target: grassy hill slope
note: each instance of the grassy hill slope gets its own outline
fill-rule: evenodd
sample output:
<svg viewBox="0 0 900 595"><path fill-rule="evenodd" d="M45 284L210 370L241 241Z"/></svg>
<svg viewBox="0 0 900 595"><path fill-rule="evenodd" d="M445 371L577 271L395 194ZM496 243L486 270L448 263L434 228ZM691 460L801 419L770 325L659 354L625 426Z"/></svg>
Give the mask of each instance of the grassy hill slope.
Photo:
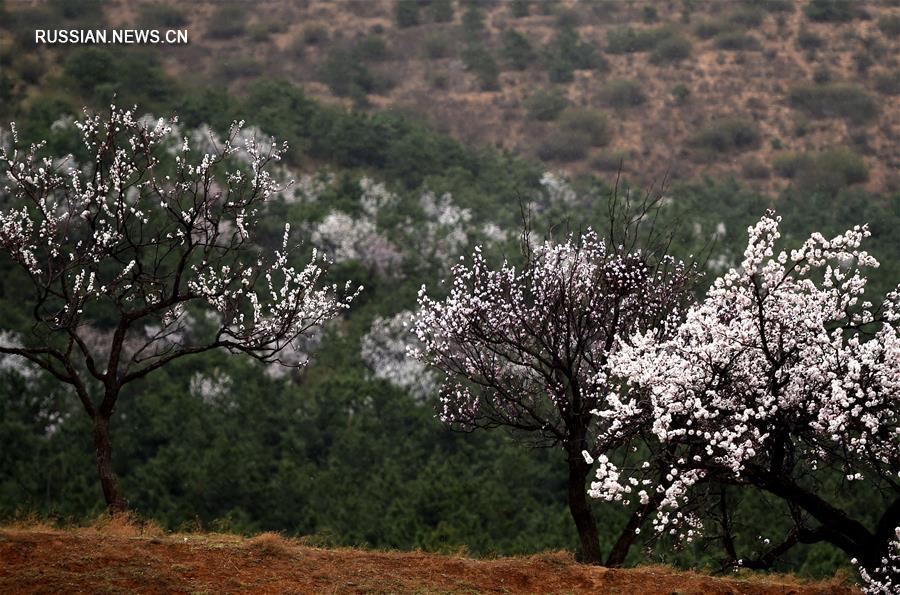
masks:
<svg viewBox="0 0 900 595"><path fill-rule="evenodd" d="M0 527L0 591L22 593L217 593L247 591L260 593L607 593L655 595L684 594L793 594L800 595L857 593L856 589L836 579L825 582L798 582L790 577L752 575L724 578L675 571L661 566L617 570L579 565L566 553L547 553L533 556L484 560L419 553L378 552L353 549L320 549L270 533L248 538L233 535L200 533L171 534L116 521L89 528L66 530L38 526Z"/></svg>

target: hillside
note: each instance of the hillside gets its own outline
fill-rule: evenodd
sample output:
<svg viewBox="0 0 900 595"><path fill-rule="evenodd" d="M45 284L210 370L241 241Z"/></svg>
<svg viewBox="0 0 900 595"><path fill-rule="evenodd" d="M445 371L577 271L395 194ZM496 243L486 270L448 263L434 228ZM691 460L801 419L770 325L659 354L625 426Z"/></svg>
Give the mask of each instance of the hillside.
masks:
<svg viewBox="0 0 900 595"><path fill-rule="evenodd" d="M262 74L284 76L320 99L366 109L395 110L422 118L467 143L487 144L542 158L550 167L609 176L623 158L632 176L646 182L667 173L676 179L733 175L769 192L791 184L790 160L796 154L844 147L863 160L868 168L867 189L877 192L899 187L900 131L900 6L895 2L855 2L847 11L818 12L806 2L639 1L551 2L411 2L403 17L403 2L295 2L268 0L260 10L244 11L205 2L161 9L135 2L110 2L105 13L110 23L118 25L176 23L190 29L191 45L161 52L166 69L180 78L202 75L233 88L245 87Z"/></svg>
<svg viewBox="0 0 900 595"><path fill-rule="evenodd" d="M615 570L576 564L568 553L549 553L525 557L484 560L419 553L378 552L352 549L319 549L269 533L250 538L221 534L165 534L115 522L104 527L64 531L42 527L0 529L0 591L22 593L217 593L247 591L258 593L476 593L607 593L655 595L682 594L790 594L801 595L857 593L837 580L825 582L798 582L788 577L752 576L729 579L673 571L663 566Z"/></svg>

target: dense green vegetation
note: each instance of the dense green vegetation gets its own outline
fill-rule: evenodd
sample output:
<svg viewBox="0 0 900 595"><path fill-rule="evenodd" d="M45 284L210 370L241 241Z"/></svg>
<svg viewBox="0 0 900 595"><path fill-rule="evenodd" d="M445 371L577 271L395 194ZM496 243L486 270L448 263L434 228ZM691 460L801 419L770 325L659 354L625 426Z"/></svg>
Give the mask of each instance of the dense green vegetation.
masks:
<svg viewBox="0 0 900 595"><path fill-rule="evenodd" d="M344 322L329 328L308 369L285 378L269 378L259 366L221 354L185 361L148 378L127 395L115 417L115 463L132 508L170 528L197 525L237 531L277 530L310 537L318 543L448 551L465 547L472 554L521 553L560 547L577 548L565 501L565 478L557 451L526 449L501 433L454 434L434 419L434 396L423 400L376 377L360 355L360 342L375 318L413 307L416 292L424 282L434 289L445 270L424 255L408 259L387 277L361 262L343 262L334 267L337 278L359 280L367 287ZM238 117L291 144L288 165L298 171L331 171L336 177L319 202L275 204L267 215L273 231L287 219L302 227L320 222L332 208L358 215L361 176L383 181L400 198L396 207L379 215L382 229L423 229L428 223L417 201L425 192L451 193L455 203L473 213L465 249L485 239L478 225L490 221L509 233L507 241L491 244L491 256L516 258L520 205L534 199L540 205L534 221L537 232L606 224L606 204L615 172L575 180L576 202L553 202L542 195L539 164L491 149L469 147L406 116L326 106L309 98L300 87L282 80L253 80L240 95L203 81L172 81L150 53L137 49L114 53L88 46L67 53L38 96L18 93L27 70L26 56L0 55L0 117L16 120L23 142L49 137L48 154L65 154L76 148L70 131L51 131L52 123L89 105L102 110L112 99L158 115L177 112L186 128L208 124L220 133ZM784 153L771 166L794 184L780 196L765 196L733 180L687 180L666 189L662 219L677 230L671 249L679 256L709 252L709 276L739 261L747 228L768 206L778 208L792 243L814 230L834 234L855 223L869 222L873 233L868 250L882 261L872 294L883 294L900 276L900 194L873 195L850 187L867 178L865 158L846 149L806 154ZM71 395L40 374L23 376L0 360L0 517L28 511L61 518L83 518L102 510L85 419ZM540 149L557 160L581 159L589 147L607 145L612 134L606 117L588 108L570 107L562 92L536 90L525 106L531 117L554 127ZM544 48L534 49L510 28L504 41L504 65L514 69L542 59L552 82L570 80L575 69L603 69L603 59L571 29L564 28ZM388 50L375 35L329 55L320 76L338 94L360 99L387 86L360 58ZM808 84L791 89L790 105L814 117L870 118L877 109L869 95L845 84ZM655 52L657 62L686 58L692 50L687 39L662 28L645 33L625 29L607 39L610 53ZM700 151L737 152L761 143L753 122L738 118L715 121L697 131L694 144ZM0 258L0 330L21 330L27 326L28 301L9 262ZM779 567L813 575L830 574L843 558L827 547L796 548ZM500 68L478 39L478 12L471 8L467 23L475 38L461 54L488 90L495 84ZM742 14L723 23L699 23L697 33L728 49L747 49L735 26L752 26L756 13ZM424 18L442 21L452 18L452 4L434 1L427 12L413 1L396 3L396 24L410 28ZM759 525L741 528L742 544L752 544L761 527L777 526L782 512L760 497L742 503ZM663 548L649 558L635 547L633 561L659 559L700 566L716 561L716 549L699 543L694 550L671 553ZM646 101L638 81L612 80L603 93L610 108L627 109ZM228 376L228 391L212 398L199 398L191 388L200 370ZM846 19L842 2L814 2L806 13L814 20ZM223 7L208 26L222 39L245 34ZM141 18L175 27L184 16L173 7L148 10ZM599 525L621 525L622 506L596 504ZM404 254L414 254L420 247L399 232L390 238ZM328 33L310 26L300 39L303 45L321 44ZM847 507L864 510L871 493L847 492ZM449 50L434 38L426 42L436 58ZM608 154L603 169L616 170L622 153ZM671 90L680 105L691 91L682 85ZM518 1L510 9L522 14L538 8ZM620 193L642 193L622 179ZM602 533L606 549L615 535Z"/></svg>

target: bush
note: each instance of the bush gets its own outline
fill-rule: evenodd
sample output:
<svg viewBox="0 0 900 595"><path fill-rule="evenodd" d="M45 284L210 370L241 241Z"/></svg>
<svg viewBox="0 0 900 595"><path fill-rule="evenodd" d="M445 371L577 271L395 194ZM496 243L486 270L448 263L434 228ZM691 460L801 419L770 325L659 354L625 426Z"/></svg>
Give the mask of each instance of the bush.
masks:
<svg viewBox="0 0 900 595"><path fill-rule="evenodd" d="M395 20L398 27L405 28L415 26L419 24L419 6L417 0L396 0L394 10Z"/></svg>
<svg viewBox="0 0 900 595"><path fill-rule="evenodd" d="M543 160L547 161L551 160L555 161L568 162L582 160L586 155L591 142L588 133L557 130L547 136L538 148L538 156Z"/></svg>
<svg viewBox="0 0 900 595"><path fill-rule="evenodd" d="M855 0L811 0L804 8L804 12L809 20L821 22L846 22L852 20L856 15L856 8L854 5Z"/></svg>
<svg viewBox="0 0 900 595"><path fill-rule="evenodd" d="M186 26L189 22L185 11L180 7L168 4L142 4L139 8L139 21L142 26L150 28L180 28Z"/></svg>
<svg viewBox="0 0 900 595"><path fill-rule="evenodd" d="M244 35L246 28L246 14L245 10L242 6L229 4L219 7L211 16L207 25L207 35L212 38L219 39L228 39Z"/></svg>
<svg viewBox="0 0 900 595"><path fill-rule="evenodd" d="M741 172L743 176L749 179L768 179L770 176L770 171L768 167L757 158L752 157L743 162L741 169Z"/></svg>
<svg viewBox="0 0 900 595"><path fill-rule="evenodd" d="M602 171L614 171L625 170L627 164L632 157L630 151L614 151L602 153L591 160L591 166L595 169Z"/></svg>
<svg viewBox="0 0 900 595"><path fill-rule="evenodd" d="M756 4L766 11L772 13L789 12L793 12L794 8L794 4L793 0L758 0Z"/></svg>
<svg viewBox="0 0 900 595"><path fill-rule="evenodd" d="M797 45L801 50L813 51L822 48L824 45L824 39L807 29L801 28L797 35Z"/></svg>
<svg viewBox="0 0 900 595"><path fill-rule="evenodd" d="M463 53L462 57L467 69L472 72L477 76L481 90L486 91L494 91L499 89L499 68L489 50L483 44L473 44L466 48Z"/></svg>
<svg viewBox="0 0 900 595"><path fill-rule="evenodd" d="M535 53L527 38L514 29L507 29L503 35L503 47L502 54L511 69L516 70L524 70L535 60Z"/></svg>
<svg viewBox="0 0 900 595"><path fill-rule="evenodd" d="M625 79L610 81L602 91L602 98L607 105L618 109L632 107L643 104L646 100L646 96L643 92L640 85L637 81Z"/></svg>
<svg viewBox="0 0 900 595"><path fill-rule="evenodd" d="M368 35L357 42L353 51L356 56L363 60L376 61L381 61L386 59L388 55L387 46L384 37L377 35Z"/></svg>
<svg viewBox="0 0 900 595"><path fill-rule="evenodd" d="M816 84L808 83L795 86L790 89L788 97L790 105L795 108L803 110L813 117L819 118L836 117L843 117L855 123L863 123L870 120L878 114L878 105L868 92L858 85L849 83L836 83Z"/></svg>
<svg viewBox="0 0 900 595"><path fill-rule="evenodd" d="M452 0L432 0L430 7L431 14L434 21L439 23L452 22L454 12Z"/></svg>
<svg viewBox="0 0 900 595"><path fill-rule="evenodd" d="M571 133L583 132L587 134L591 145L596 147L608 145L611 140L612 132L606 115L601 112L589 108L569 107L562 112L559 120L560 128Z"/></svg>
<svg viewBox="0 0 900 595"><path fill-rule="evenodd" d="M893 96L900 95L900 69L888 72L879 74L875 77L874 85L876 90L880 93Z"/></svg>
<svg viewBox="0 0 900 595"><path fill-rule="evenodd" d="M606 69L609 65L596 52L594 46L582 40L574 29L565 29L558 34L543 50L545 64L550 80L554 82L570 82L574 77L574 70Z"/></svg>
<svg viewBox="0 0 900 595"><path fill-rule="evenodd" d="M677 63L690 57L692 49L691 41L687 37L680 35L676 35L662 40L657 44L650 56L650 62L654 64L664 64Z"/></svg>
<svg viewBox="0 0 900 595"><path fill-rule="evenodd" d="M700 22L695 26L694 31L697 36L702 39L710 39L724 33L733 32L738 30L734 23L724 20L705 20Z"/></svg>
<svg viewBox="0 0 900 595"><path fill-rule="evenodd" d="M764 17L764 11L761 7L753 5L746 5L737 9L728 16L728 21L742 27L754 28L758 27L762 24Z"/></svg>
<svg viewBox="0 0 900 595"><path fill-rule="evenodd" d="M629 27L624 28L610 29L607 34L607 40L606 53L619 54L643 52L652 50L662 41L674 36L676 31L672 28L664 26L652 29L636 29Z"/></svg>
<svg viewBox="0 0 900 595"><path fill-rule="evenodd" d="M303 41L308 45L317 45L328 41L329 35L327 28L321 24L311 23L304 27L302 35Z"/></svg>
<svg viewBox="0 0 900 595"><path fill-rule="evenodd" d="M509 4L510 12L514 18L523 18L529 16L530 8L530 0L510 0Z"/></svg>
<svg viewBox="0 0 900 595"><path fill-rule="evenodd" d="M701 129L691 140L691 144L699 148L718 153L736 152L750 149L758 146L762 137L753 121L738 117L727 117L711 122Z"/></svg>
<svg viewBox="0 0 900 595"><path fill-rule="evenodd" d="M716 48L728 51L749 51L762 49L760 43L754 36L738 31L731 31L718 34L714 39L714 44Z"/></svg>
<svg viewBox="0 0 900 595"><path fill-rule="evenodd" d="M900 15L886 15L878 19L878 27L883 34L887 37L893 39L900 37Z"/></svg>
<svg viewBox="0 0 900 595"><path fill-rule="evenodd" d="M355 52L344 49L337 49L329 53L320 68L320 80L328 86L336 96L360 98L366 94L383 92L391 86L388 80L370 71Z"/></svg>
<svg viewBox="0 0 900 595"><path fill-rule="evenodd" d="M470 40L479 37L484 30L484 17L482 12L477 5L471 4L463 14L462 19L462 27L465 34Z"/></svg>
<svg viewBox="0 0 900 595"><path fill-rule="evenodd" d="M680 83L675 85L672 89L671 94L677 106L686 104L690 95L690 89L684 84Z"/></svg>
<svg viewBox="0 0 900 595"><path fill-rule="evenodd" d="M425 53L428 58L433 59L445 58L449 56L453 45L451 40L444 32L434 32L428 34L424 40Z"/></svg>
<svg viewBox="0 0 900 595"><path fill-rule="evenodd" d="M262 69L262 65L258 61L251 57L247 56L237 56L220 61L216 67L216 72L218 76L228 81L231 81L240 78L252 76L259 73Z"/></svg>
<svg viewBox="0 0 900 595"><path fill-rule="evenodd" d="M530 119L541 121L546 121L555 120L559 115L569 104L568 99L561 93L554 89L548 89L535 92L525 100L525 106Z"/></svg>
<svg viewBox="0 0 900 595"><path fill-rule="evenodd" d="M113 82L115 77L116 62L111 54L104 47L86 46L74 50L68 57L63 65L63 72L72 79L78 90L84 93L90 92L95 86Z"/></svg>
<svg viewBox="0 0 900 595"><path fill-rule="evenodd" d="M862 157L848 148L836 148L821 152L800 154L796 153L784 153L777 156L772 164L779 175L793 180L796 187L803 192L822 192L834 194L850 185L868 181L868 169Z"/></svg>

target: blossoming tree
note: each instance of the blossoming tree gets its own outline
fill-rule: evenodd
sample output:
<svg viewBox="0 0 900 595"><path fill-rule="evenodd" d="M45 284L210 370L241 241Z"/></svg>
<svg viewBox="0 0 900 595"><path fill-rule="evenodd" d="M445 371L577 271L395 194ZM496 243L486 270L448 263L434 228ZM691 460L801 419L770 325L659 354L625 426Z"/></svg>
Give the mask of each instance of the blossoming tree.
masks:
<svg viewBox="0 0 900 595"><path fill-rule="evenodd" d="M42 143L22 150L14 144L0 153L3 170L0 191L0 249L23 270L22 301L28 301L34 320L30 330L13 343L0 344L0 353L24 357L71 386L92 421L97 468L109 511L126 507L111 462L110 421L123 387L180 358L216 349L245 354L266 362L279 362L279 353L301 335L344 311L358 290L321 286L324 260L314 250L312 261L298 268L290 263L290 227L286 224L281 245L269 259L251 237L259 210L281 187L268 170L287 149L240 136L241 124L235 123L228 138L209 152L193 152L187 139L173 138L175 120L148 122L113 106L108 116L88 115L77 124L83 141L84 164L41 157ZM206 321L207 333L194 328L198 317Z"/></svg>
<svg viewBox="0 0 900 595"><path fill-rule="evenodd" d="M590 466L584 455L596 457L627 442L638 427L624 429L611 439L598 438L606 422L590 413L601 404L597 395L605 394L602 373L617 339L639 332L664 333L678 320L689 296L695 269L667 257L657 258L653 252L625 249L632 243L608 244L591 229L558 244L548 241L531 249L526 240L525 263L520 269L506 262L498 268L491 268L478 248L467 265L464 261L453 268L450 294L441 300L428 297L423 286L419 298L420 309L412 327L423 345L415 355L443 372L440 417L445 423L464 429L506 427L531 444L557 446L565 450L568 467L568 505L579 535L583 561L594 563L602 562L597 526L585 490ZM651 502L635 510L628 527L609 554L607 564L621 565L634 538L634 529L653 506Z"/></svg>
<svg viewBox="0 0 900 595"><path fill-rule="evenodd" d="M865 300L865 268L879 266L875 259L859 247L870 232L859 226L831 239L815 233L796 250L776 252L779 219L769 212L752 229L742 265L716 280L704 301L691 309L677 334L669 339L646 333L623 343L610 359L609 370L624 377L634 389L632 400L607 399L596 414L626 425L645 418L651 425L660 448L625 465L602 464L591 492L601 498L631 485L643 485L641 496L663 495L653 523L660 532L692 536L703 529L701 507L691 508L712 483L762 490L787 504L793 527L755 557L738 555L726 531L725 544L733 565L766 567L795 543L829 542L857 561L870 584L889 593L898 586L897 541L900 514L900 296L895 290L878 306ZM865 489L881 494L884 505L873 522L831 503L821 482L840 473L848 490L865 478ZM664 465L668 482L664 484L640 470L651 462Z"/></svg>

